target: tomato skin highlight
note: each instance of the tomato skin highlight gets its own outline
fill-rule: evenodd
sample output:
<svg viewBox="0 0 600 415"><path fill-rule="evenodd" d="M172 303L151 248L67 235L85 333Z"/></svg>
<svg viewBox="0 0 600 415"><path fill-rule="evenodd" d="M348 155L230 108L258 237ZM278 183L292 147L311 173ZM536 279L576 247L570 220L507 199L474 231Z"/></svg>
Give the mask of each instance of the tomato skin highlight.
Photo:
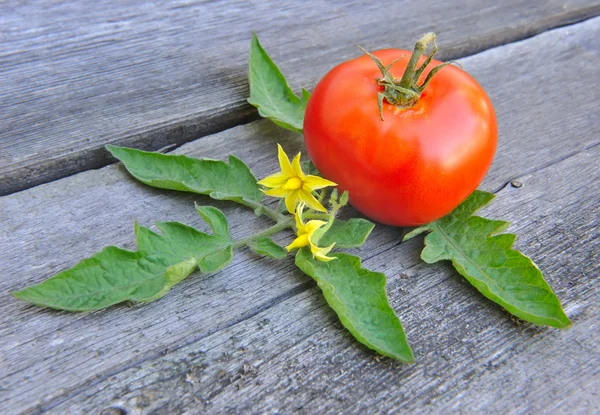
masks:
<svg viewBox="0 0 600 415"><path fill-rule="evenodd" d="M338 65L323 77L314 90L307 104L304 122L304 137L309 156L323 177L338 183L340 189L349 191L350 203L366 216L381 223L398 226L416 226L434 221L449 213L470 195L483 179L492 162L497 144L497 122L491 101L480 85L467 73L455 66L447 66L435 74L415 105L408 108L399 108L383 100L383 122L378 109L377 96L383 89L377 82L381 74L375 63L365 55ZM396 79L400 79L412 52L404 50L388 49L372 53L386 65L404 55L390 70ZM430 69L442 63L434 60L421 76L422 81Z"/></svg>

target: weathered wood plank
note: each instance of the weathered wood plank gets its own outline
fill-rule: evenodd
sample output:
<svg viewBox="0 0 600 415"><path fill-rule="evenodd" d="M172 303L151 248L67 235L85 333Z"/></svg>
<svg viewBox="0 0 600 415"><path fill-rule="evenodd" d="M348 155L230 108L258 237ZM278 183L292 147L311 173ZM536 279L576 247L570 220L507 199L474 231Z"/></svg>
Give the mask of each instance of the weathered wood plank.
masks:
<svg viewBox="0 0 600 415"><path fill-rule="evenodd" d="M600 407L595 395L600 385L600 347L596 341L598 333L594 328L600 314L596 300L597 280L589 278L600 271L599 250L587 250L599 243L595 216L596 200L585 196L600 192L600 172L596 167L600 146L559 163L518 179L526 185L519 189L506 187L486 214L515 221L512 230L522 235L517 244L524 250L537 253L538 262L566 305L575 326L567 331L515 325L500 309L484 299L446 266L425 266L416 260L421 241L411 242L401 249L385 249L364 263L371 268L386 269L390 280L388 290L412 340L418 359L417 365L408 366L386 360L379 362L371 352L356 344L326 305L318 289L314 287L246 320L205 336L166 355L139 362L99 383L92 381L54 401L51 413L96 412L104 408L122 407L129 413L183 413L187 411L206 413L385 413L391 410L437 412L449 410L503 412L507 409L516 412L593 412Z"/></svg>
<svg viewBox="0 0 600 415"><path fill-rule="evenodd" d="M216 275L195 275L158 302L140 308L115 307L103 312L84 314L55 313L28 306L9 297L0 304L0 314L15 317L0 322L0 406L16 412L65 404L64 400L98 392L97 383L130 368L153 362L163 353L203 340L306 290L313 284L292 267L291 261L266 262L245 251L238 253L232 265ZM483 188L495 189L520 173L538 169L598 143L598 104L587 82L600 58L589 40L598 35L600 18L579 25L550 32L528 40L473 56L461 62L485 85L498 109L502 145ZM206 199L152 190L129 180L120 166L108 166L0 199L0 276L0 291L7 294L70 266L108 244L132 247L132 222L136 217L145 225L154 220L180 220L193 225L200 223L192 209L192 201ZM269 122L258 122L228 130L184 146L179 151L193 155L222 158L231 151L250 163L260 177L275 169L274 144L279 141L290 151L300 146L299 137L272 126ZM573 268L568 258L559 255L564 246L545 239L530 210L519 211L511 202L501 216L515 221L521 235L536 235L528 243L540 243L524 250L538 259L562 297L566 294L556 270ZM399 273L417 262L417 244L395 249L400 231L379 226L363 251L372 257L366 265L387 264L393 287ZM447 332L461 331L455 320L440 320L443 312L433 290L415 291L413 308L437 311L436 331L420 331L421 320L404 320L414 344L447 344ZM572 217L563 224L570 257L590 267L598 252L578 244L576 238L587 239L588 217ZM250 215L230 205L219 204L232 219L235 236L250 232L254 222L245 221ZM578 209L568 197L563 200L537 194L527 209L554 203L557 209ZM548 77L542 79L553 85L569 85L570 93L540 85L539 61L547 62ZM504 83L494 84L494 66L515 74ZM597 192L591 185L580 202L584 212L588 203L597 203ZM579 172L587 180L595 176L583 168L563 175L568 185ZM340 331L332 328L356 354L363 350ZM441 272L445 278L457 278L447 267L433 267L431 272ZM476 309L494 313L498 311L484 300ZM565 62L576 62L581 78L572 76L573 63L566 67ZM465 305L467 300L451 305L457 315ZM484 324L506 324L506 318L491 319ZM261 347L279 349L279 344L265 341ZM541 261L559 258L554 269ZM585 294L579 304L565 296L566 303L587 305ZM522 105L524 97L540 106ZM322 314L331 319L324 311L315 311L309 318ZM561 97L564 107L554 104ZM518 343L518 349L530 344ZM469 289L461 286L457 293Z"/></svg>
<svg viewBox="0 0 600 415"><path fill-rule="evenodd" d="M408 366L383 358L379 361L370 351L356 344L327 306L318 288L314 287L240 323L201 339L174 352L126 370L84 391L52 409L57 413L75 409L85 412L118 407L133 413L141 409L151 413L153 409L163 413L342 413L354 414L399 412L404 413L596 413L600 408L600 347L598 343L600 311L597 301L598 275L600 271L600 236L597 231L597 198L588 196L600 193L599 145L591 149L530 175L518 178L525 186L519 189L508 186L499 193L496 202L484 213L514 221L510 230L519 233L518 245L525 251L535 255L573 320L573 327L563 331L513 323L503 311L481 296L446 265L428 266L414 261L423 240L408 243L402 249L384 250L364 263L371 268L388 270L389 280L388 289L394 306L401 316L418 358L417 364Z"/></svg>
<svg viewBox="0 0 600 415"><path fill-rule="evenodd" d="M323 2L172 2L167 5L144 2L95 2L93 7L81 7L75 2L39 1L35 2L8 1L0 4L0 25L4 28L0 45L0 99L2 103L0 126L0 196L88 169L101 167L111 161L102 146L108 142L155 150L169 144L180 144L252 119L255 113L247 104L246 61L251 30L258 31L266 47L296 87L311 87L333 64L357 54L355 42L370 48L396 46L409 47L420 34L433 29L439 33L442 58L460 57L600 13L600 5L594 0L551 0L536 2L525 0L470 2L389 2L383 10L380 4L351 1L339 3Z"/></svg>

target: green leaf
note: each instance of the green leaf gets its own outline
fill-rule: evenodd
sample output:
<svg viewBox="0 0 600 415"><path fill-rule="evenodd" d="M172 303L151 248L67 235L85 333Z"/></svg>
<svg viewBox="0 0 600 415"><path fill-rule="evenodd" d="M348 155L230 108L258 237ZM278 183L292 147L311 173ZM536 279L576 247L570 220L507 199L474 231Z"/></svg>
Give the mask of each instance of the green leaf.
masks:
<svg viewBox="0 0 600 415"><path fill-rule="evenodd" d="M260 255L267 256L277 259L283 258L287 256L287 250L274 242L273 240L267 237L262 237L252 240L250 240L247 245L251 250Z"/></svg>
<svg viewBox="0 0 600 415"><path fill-rule="evenodd" d="M209 225L214 234L214 235L224 237L230 238L229 227L227 220L225 216L221 210L212 206L201 206L196 203L195 206L197 212Z"/></svg>
<svg viewBox="0 0 600 415"><path fill-rule="evenodd" d="M493 194L476 190L471 196L451 213L439 220L414 230L405 236L404 240L409 239L423 232L430 232L425 239L425 247L421 255L422 259L429 264L442 260L451 260L457 271L462 275L486 297L499 304L511 313L522 319L536 324L564 328L571 324L563 310L557 297L544 279L541 272L531 259L512 248L516 236L512 234L497 234L507 228L510 223L471 215L495 199Z"/></svg>
<svg viewBox="0 0 600 415"><path fill-rule="evenodd" d="M198 264L200 269L203 273L211 273L216 272L223 268L230 263L233 257L233 250L231 244L222 249L208 254L201 259Z"/></svg>
<svg viewBox="0 0 600 415"><path fill-rule="evenodd" d="M302 133L305 108L310 94L303 88L301 97L296 96L290 88L284 76L260 44L255 33L252 39L249 66L250 97L247 101L257 108L262 117L271 119L275 123L285 128Z"/></svg>
<svg viewBox="0 0 600 415"><path fill-rule="evenodd" d="M362 246L373 229L375 225L366 219L358 218L352 218L347 221L338 219L335 219L332 225L319 240L319 246L328 246L333 243L336 243L335 248L352 248Z"/></svg>
<svg viewBox="0 0 600 415"><path fill-rule="evenodd" d="M322 290L327 302L337 314L343 324L358 341L381 354L409 363L414 362L413 355L400 322L387 300L385 275L362 268L359 258L351 255L339 253L333 254L337 259L327 262L319 261L313 258L309 249L303 248L296 256L296 265L305 273L315 279L317 283Z"/></svg>
<svg viewBox="0 0 600 415"><path fill-rule="evenodd" d="M320 174L313 162L310 160L306 160L301 162L301 168L304 173L308 175L313 175L320 176Z"/></svg>
<svg viewBox="0 0 600 415"><path fill-rule="evenodd" d="M108 145L106 147L115 158L119 159L136 179L150 186L166 189L190 192L206 195L218 200L230 200L240 203L244 201L255 202L261 202L262 196L256 178L248 167L240 160L230 155L228 164L219 160L191 158L183 155L170 155Z"/></svg>
<svg viewBox="0 0 600 415"><path fill-rule="evenodd" d="M225 266L232 260L232 242L224 216L219 210L213 207L197 207L198 211L207 221L214 231L214 235L203 233L193 228L177 222L157 222L157 227L162 231L160 235L136 223L135 230L138 251L128 251L113 246L105 248L93 256L41 283L14 293L15 297L34 304L62 310L79 311L100 309L125 301L147 302L162 297L176 284L186 278L199 266L203 272L213 272Z"/></svg>

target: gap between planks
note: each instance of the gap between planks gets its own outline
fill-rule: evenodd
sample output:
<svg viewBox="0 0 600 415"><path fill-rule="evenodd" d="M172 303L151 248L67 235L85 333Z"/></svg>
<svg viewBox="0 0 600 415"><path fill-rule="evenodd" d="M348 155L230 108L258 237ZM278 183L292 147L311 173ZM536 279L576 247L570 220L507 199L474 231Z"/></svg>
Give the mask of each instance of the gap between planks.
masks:
<svg viewBox="0 0 600 415"><path fill-rule="evenodd" d="M53 400L40 408L40 413L50 410L77 396L91 387L95 386L120 373L155 359L159 359L169 353L173 353L222 331L243 323L270 309L277 306L293 297L300 295L316 287L314 280L310 280L297 286L290 290L246 312L238 318L223 323L207 331L184 340L175 346L151 353L133 362L129 362L85 384L77 386L60 397ZM580 151L575 152L549 163L522 174L518 174L505 185L493 192L497 194L509 185L512 180L517 180L541 172L597 147L600 142L591 145ZM402 244L399 240L398 242L361 259L364 263L393 249ZM415 268L422 267L423 263L415 263L404 269L403 272L409 272ZM445 275L443 279L439 281L440 284L457 276L454 275ZM420 236L414 240L421 241L424 236ZM495 307L490 300L489 307ZM297 342L304 342L304 337Z"/></svg>
<svg viewBox="0 0 600 415"><path fill-rule="evenodd" d="M519 153L527 150L527 145L526 147L521 149L515 148L507 148L503 153L500 161L500 165L495 166L497 167L496 171L493 175L498 181L500 177L506 177L506 172L511 172L512 174L513 169L505 170L502 169L502 165L508 162L513 159L518 159ZM518 121L519 117L510 116L513 111L503 110L507 120L511 120L511 125L506 128L511 132L508 134L514 141L518 141L517 131L521 131L523 126L519 125L517 121ZM247 129L255 134L260 131L268 132L270 129L265 129L267 122L264 121L260 123L257 123L261 125L255 125ZM560 158L560 151L552 150L547 158L557 157L557 154ZM565 126L564 135L568 137L569 134L573 134L572 128L566 127ZM581 126L581 121L580 121L574 119L570 121L572 125ZM521 159L520 163L515 164L521 167L529 165L524 161L527 159ZM537 148L534 141L529 146L539 150L540 146L538 144ZM296 137L289 137L288 144L289 146ZM535 116L535 114L526 113L525 115L531 117ZM556 38L551 37L552 42L556 42ZM272 134L271 140L275 139L274 138L275 134ZM538 132L538 136L539 135L543 136L543 131L542 133ZM235 143L230 143L230 146L235 146ZM584 146L590 147L589 143L584 145ZM585 142L584 137L582 137L582 141ZM485 72L485 68L481 69ZM506 92L510 94L510 91ZM571 137L576 138L577 136ZM498 57L496 55L496 60ZM148 193L153 193L149 191ZM591 145L595 146L596 144ZM256 152L253 154L257 154Z"/></svg>
<svg viewBox="0 0 600 415"><path fill-rule="evenodd" d="M46 411L51 410L76 397L90 388L98 385L104 382L113 376L132 368L148 362L150 359L145 359L123 366L122 370L115 370L84 385L79 385L60 397L50 402L39 408L40 413ZM318 332L311 332L300 337L280 351L274 352L272 357L292 353L294 348L298 345L303 343L307 343L307 339L314 336ZM182 349L210 336L210 334L199 336L191 341L187 341L183 344L169 350L169 353L174 353ZM304 289L300 290L295 294L287 298L283 299L282 303L290 301L294 297L300 296L305 297L308 295L306 291L315 288L315 284L306 284L311 286L308 286ZM326 325L320 327L320 331L325 331L334 327L340 330L344 330L336 320L332 320L328 317ZM435 283L438 284L443 284L444 282L452 279L461 280L461 276L446 273L442 275L442 278ZM344 350L362 350L361 354L366 351L365 347L351 343L346 345ZM491 360L497 365L501 364L504 360L508 359L509 355L504 355L497 358L492 355ZM414 269L422 267L426 265L421 263L416 263L403 270L403 272L409 272ZM233 325L228 325L227 330L237 326L243 326L248 319L241 319ZM483 300L487 307L499 309L498 306L487 300ZM394 247L389 247L371 256L373 257L381 255ZM211 394L208 399L210 401L223 391L219 390ZM574 157L570 157L557 164L571 164L570 159ZM279 307L281 303L273 304L269 307L262 311L267 311L273 307ZM172 379L168 378L159 380L157 383L172 381ZM552 165L538 171L538 174L546 170L551 170ZM166 355L160 353L153 358L160 359ZM508 321L509 317L507 313L501 313L504 318ZM461 289L466 289L473 291L476 289L462 286ZM494 322L494 324L506 324L505 320L498 322ZM533 175L519 176L518 179L522 179ZM241 327L233 331L246 331ZM255 319L259 313L249 317ZM578 315L572 317L576 323ZM411 292L414 297L419 292ZM412 327L408 330L413 331L417 329ZM422 240L422 236L414 240ZM469 301L469 295L464 296ZM320 308L326 308L323 303ZM216 331L212 334L217 334L221 331ZM427 290L432 287L423 287ZM541 330L536 328L533 332ZM440 268L440 264L435 265ZM320 295L317 291L315 295ZM143 388L148 388L148 384ZM267 363L263 362L260 366ZM542 173L537 176L543 176ZM364 262L369 261L366 258ZM416 242L411 244L416 245ZM170 364L166 363L167 367ZM319 310L324 312L326 310ZM372 353L368 351L365 353Z"/></svg>
<svg viewBox="0 0 600 415"><path fill-rule="evenodd" d="M186 118L162 126L157 129L147 128L139 131L125 132L126 137L114 143L151 150L157 150L164 147L176 148L188 142L258 119L258 113L247 103L232 102L222 110L198 117ZM14 176L0 186L0 196L6 195L84 171L101 168L116 161L101 147L77 150L68 156L57 156L63 159L59 168L55 161L41 161L34 166L23 166L22 170L27 171L26 175L18 174L19 168L15 168ZM559 16L553 15L547 16L531 25L517 28L508 35L491 33L479 43L459 44L449 48L443 54L447 60L469 57L487 50L528 39L547 31L580 23L600 15L600 5L593 5L582 9L568 11ZM29 175L27 179L22 178Z"/></svg>

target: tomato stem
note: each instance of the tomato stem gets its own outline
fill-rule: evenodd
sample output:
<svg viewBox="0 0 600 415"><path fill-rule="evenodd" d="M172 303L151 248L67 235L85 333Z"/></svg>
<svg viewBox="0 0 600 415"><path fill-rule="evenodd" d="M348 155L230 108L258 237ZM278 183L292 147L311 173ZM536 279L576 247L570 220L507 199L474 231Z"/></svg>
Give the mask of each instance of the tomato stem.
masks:
<svg viewBox="0 0 600 415"><path fill-rule="evenodd" d="M427 86L435 74L444 67L454 62L453 61L441 64L431 70L421 85L418 82L422 74L431 62L438 50L435 33L431 32L426 34L416 43L412 54L401 79L397 80L390 74L389 70L397 61L403 58L403 56L395 60L387 66L384 66L382 62L375 56L359 46L359 48L369 56L377 65L383 76L382 78L377 79L378 84L384 87L384 90L378 94L378 105L381 119L383 122L383 100L400 108L407 108L411 107L417 103L423 91ZM419 59L426 51L430 44L432 47L430 53L426 55L426 59L421 66L417 67Z"/></svg>
<svg viewBox="0 0 600 415"><path fill-rule="evenodd" d="M403 88L412 89L412 87L417 85L418 78L438 50L436 42L436 36L434 32L429 32L422 37L415 45L414 49L403 75L398 85ZM416 68L418 62L423 53L427 50L428 45L434 43L431 52L427 57L426 61L420 66L418 70Z"/></svg>

